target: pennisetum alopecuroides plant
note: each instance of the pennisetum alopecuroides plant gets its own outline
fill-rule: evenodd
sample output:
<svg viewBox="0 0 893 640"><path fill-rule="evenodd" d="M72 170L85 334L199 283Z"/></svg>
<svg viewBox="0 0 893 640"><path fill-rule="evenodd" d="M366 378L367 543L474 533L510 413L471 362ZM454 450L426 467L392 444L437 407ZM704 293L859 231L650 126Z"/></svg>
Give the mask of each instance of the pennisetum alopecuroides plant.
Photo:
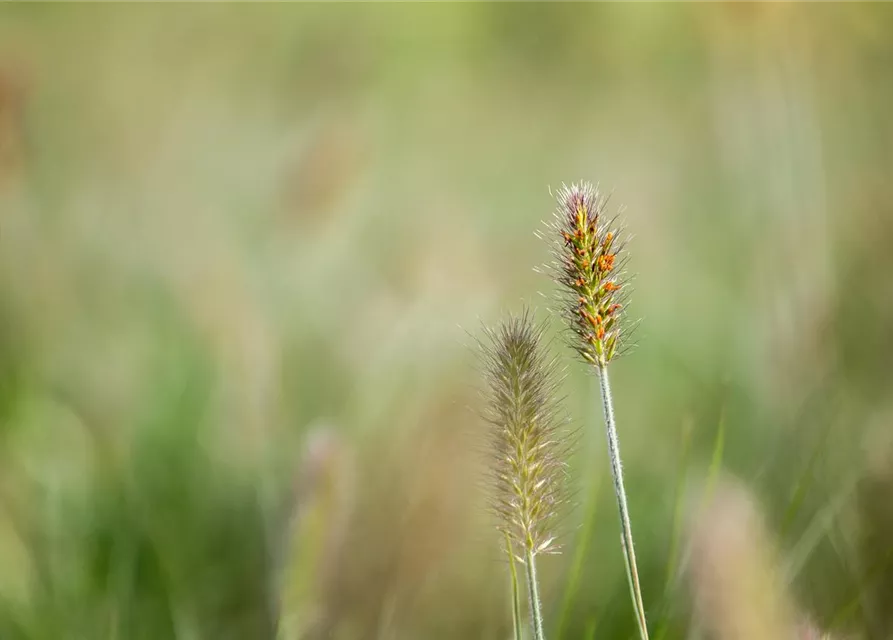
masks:
<svg viewBox="0 0 893 640"><path fill-rule="evenodd" d="M557 196L558 207L551 222L547 224L549 240L553 248L553 263L546 269L559 286L559 309L570 330L571 345L584 361L596 370L599 378L611 469L621 524L621 540L631 594L641 639L647 640L648 633L634 550L631 526L623 480L621 460L607 365L623 351L630 326L623 321L628 292L625 268L628 258L625 252L626 240L621 238L622 229L615 218L605 216L607 198L589 183L562 187Z"/></svg>
<svg viewBox="0 0 893 640"><path fill-rule="evenodd" d="M548 355L544 339L544 325L535 323L529 310L515 316L511 316L495 328L485 330L485 338L481 343L484 373L488 384L486 418L489 425L489 450L492 487L492 505L505 541L513 582L513 611L516 638L520 637L520 604L517 584L516 559L524 566L534 640L544 640L544 634L536 565L538 555L557 551L554 524L560 508L565 500L566 459L572 440L564 428L567 422L562 415L557 397L559 374L557 360Z"/></svg>

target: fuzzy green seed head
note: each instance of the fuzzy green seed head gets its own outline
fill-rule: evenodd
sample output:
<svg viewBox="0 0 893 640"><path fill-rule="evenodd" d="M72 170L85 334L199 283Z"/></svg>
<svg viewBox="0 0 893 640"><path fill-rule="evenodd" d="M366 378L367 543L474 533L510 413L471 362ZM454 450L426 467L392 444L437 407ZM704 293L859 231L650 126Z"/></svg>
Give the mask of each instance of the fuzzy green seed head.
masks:
<svg viewBox="0 0 893 640"><path fill-rule="evenodd" d="M562 416L556 396L559 382L557 361L546 353L543 336L544 326L533 322L527 310L520 315L510 317L496 328L485 330L486 338L481 345L488 388L486 417L489 424L489 449L493 490L493 509L498 517L500 530L507 534L515 551L521 554L554 552L556 548L553 526L560 507L565 500L566 462L571 440L564 428L567 422Z"/></svg>

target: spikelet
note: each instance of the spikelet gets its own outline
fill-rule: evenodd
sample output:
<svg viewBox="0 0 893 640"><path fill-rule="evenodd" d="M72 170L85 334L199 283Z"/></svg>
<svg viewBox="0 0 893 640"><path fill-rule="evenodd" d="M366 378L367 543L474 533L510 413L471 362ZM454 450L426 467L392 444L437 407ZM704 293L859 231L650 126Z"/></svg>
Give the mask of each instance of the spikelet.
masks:
<svg viewBox="0 0 893 640"><path fill-rule="evenodd" d="M488 386L486 418L489 424L493 509L498 517L499 527L509 538L519 558L557 551L554 527L561 505L565 502L566 460L573 439L568 431L556 396L560 379L557 360L548 355L544 343L544 325L534 323L528 310L524 310L519 316L511 316L496 328L485 330L486 338L481 344L484 368Z"/></svg>
<svg viewBox="0 0 893 640"><path fill-rule="evenodd" d="M629 279L625 271L627 260L625 252L626 240L620 237L624 230L618 226L616 217L609 220L605 214L608 198L589 182L562 187L557 196L558 205L553 220L547 223L547 234L538 234L552 244L553 262L545 269L559 286L559 308L573 334L572 347L590 364L604 366L617 355L623 352L629 327L624 321L625 311L629 293Z"/></svg>

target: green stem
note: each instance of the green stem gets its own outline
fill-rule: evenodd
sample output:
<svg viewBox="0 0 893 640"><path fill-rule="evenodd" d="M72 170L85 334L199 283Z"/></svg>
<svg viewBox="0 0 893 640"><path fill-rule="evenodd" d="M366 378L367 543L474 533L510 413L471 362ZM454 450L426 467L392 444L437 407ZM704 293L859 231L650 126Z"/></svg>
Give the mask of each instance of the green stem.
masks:
<svg viewBox="0 0 893 640"><path fill-rule="evenodd" d="M521 606L520 603L520 592L514 552L509 534L505 533L506 543L506 553L508 554L511 578L512 600L512 610L514 637L515 640L522 640Z"/></svg>
<svg viewBox="0 0 893 640"><path fill-rule="evenodd" d="M534 640L545 640L541 607L538 591L537 576L535 562L535 554L531 551L527 549L526 556L526 570L531 617L534 633Z"/></svg>
<svg viewBox="0 0 893 640"><path fill-rule="evenodd" d="M621 539L630 591L636 615L641 640L648 640L648 635L644 605L641 593L626 495L623 482L621 460L609 380L606 365L599 365L600 386L605 420L610 461L621 526Z"/></svg>

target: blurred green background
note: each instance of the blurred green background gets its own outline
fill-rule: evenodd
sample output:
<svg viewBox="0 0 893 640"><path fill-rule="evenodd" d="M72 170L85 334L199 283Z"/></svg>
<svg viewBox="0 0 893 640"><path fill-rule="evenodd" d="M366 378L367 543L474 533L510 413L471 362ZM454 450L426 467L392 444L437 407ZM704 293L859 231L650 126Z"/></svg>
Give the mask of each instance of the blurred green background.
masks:
<svg viewBox="0 0 893 640"><path fill-rule="evenodd" d="M554 209L549 189L575 180L596 180L626 207L637 290L629 313L641 317L636 350L611 368L633 521L652 636L658 638L769 638L749 625L777 617L806 637L820 628L840 638L893 638L893 204L893 7L882 5L498 4L438 5L5 5L0 8L0 639L246 639L281 638L505 640L511 635L505 564L484 504L477 374L469 335L530 300L545 318L550 283L531 269L549 256L534 232ZM579 505L564 521L564 553L540 563L549 638L630 638L636 632L625 579L594 379L568 355L567 408L585 434L570 468Z"/></svg>

